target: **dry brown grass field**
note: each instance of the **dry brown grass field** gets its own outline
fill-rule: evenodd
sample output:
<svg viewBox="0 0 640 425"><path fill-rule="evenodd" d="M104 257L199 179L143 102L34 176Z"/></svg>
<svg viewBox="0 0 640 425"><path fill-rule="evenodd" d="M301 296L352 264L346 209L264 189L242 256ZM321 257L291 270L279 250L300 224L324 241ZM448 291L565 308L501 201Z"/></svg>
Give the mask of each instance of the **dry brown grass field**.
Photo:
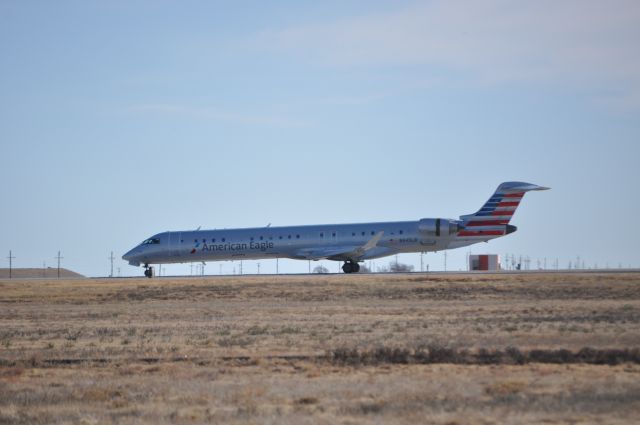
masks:
<svg viewBox="0 0 640 425"><path fill-rule="evenodd" d="M76 424L255 423L284 424L433 423L437 424L498 423L637 423L640 413L640 273L577 274L533 273L529 274L255 276L141 279L0 280L0 424Z"/></svg>

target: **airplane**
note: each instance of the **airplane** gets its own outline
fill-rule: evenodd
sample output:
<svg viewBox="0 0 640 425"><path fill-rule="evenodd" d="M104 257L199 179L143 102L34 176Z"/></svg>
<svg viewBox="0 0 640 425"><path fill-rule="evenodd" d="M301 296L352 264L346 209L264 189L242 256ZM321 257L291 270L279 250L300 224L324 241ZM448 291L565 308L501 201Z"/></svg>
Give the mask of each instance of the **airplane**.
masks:
<svg viewBox="0 0 640 425"><path fill-rule="evenodd" d="M503 182L486 203L475 213L460 216L458 220L445 218L425 218L413 221L379 222L348 224L334 224L274 227L269 226L253 228L182 231L167 231L150 237L126 253L122 258L133 266L144 265L146 277L153 277L153 264L198 262L232 260L250 260L284 258L303 260L331 260L343 262L342 270L346 273L357 273L360 269L359 262L401 253L437 251L458 248L508 235L516 231L518 227L508 224L526 192L545 190L549 188L523 182Z"/></svg>

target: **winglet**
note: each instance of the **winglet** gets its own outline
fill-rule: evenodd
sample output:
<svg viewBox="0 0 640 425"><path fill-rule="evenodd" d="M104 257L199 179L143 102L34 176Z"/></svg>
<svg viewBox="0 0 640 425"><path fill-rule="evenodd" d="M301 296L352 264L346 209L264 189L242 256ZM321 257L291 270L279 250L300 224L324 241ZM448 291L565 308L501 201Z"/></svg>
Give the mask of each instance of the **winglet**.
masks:
<svg viewBox="0 0 640 425"><path fill-rule="evenodd" d="M384 233L384 231L380 231L373 236L362 248L363 251L367 251L373 248L375 248L382 237Z"/></svg>
<svg viewBox="0 0 640 425"><path fill-rule="evenodd" d="M362 256L365 252L370 250L376 247L378 243L384 234L384 231L380 231L374 235L368 242L354 251L354 257L358 257Z"/></svg>

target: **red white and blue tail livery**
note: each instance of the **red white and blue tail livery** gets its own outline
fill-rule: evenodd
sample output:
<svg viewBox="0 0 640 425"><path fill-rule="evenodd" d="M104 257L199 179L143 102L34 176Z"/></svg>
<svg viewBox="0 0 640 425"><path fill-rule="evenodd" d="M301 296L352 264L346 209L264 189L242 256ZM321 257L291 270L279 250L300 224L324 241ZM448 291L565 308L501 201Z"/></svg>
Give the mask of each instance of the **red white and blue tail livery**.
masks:
<svg viewBox="0 0 640 425"><path fill-rule="evenodd" d="M464 229L457 233L458 239L466 239L475 242L479 239L486 240L515 232L517 227L509 224L510 221L526 192L533 191L548 190L549 188L523 182L506 182L499 185L495 192L483 206L476 213L468 215L464 215L460 217Z"/></svg>

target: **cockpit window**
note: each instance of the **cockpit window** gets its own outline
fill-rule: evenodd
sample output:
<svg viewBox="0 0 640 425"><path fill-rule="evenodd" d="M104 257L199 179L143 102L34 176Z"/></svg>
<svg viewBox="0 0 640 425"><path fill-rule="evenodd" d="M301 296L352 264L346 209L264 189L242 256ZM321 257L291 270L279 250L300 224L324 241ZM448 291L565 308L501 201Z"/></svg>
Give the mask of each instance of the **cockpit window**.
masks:
<svg viewBox="0 0 640 425"><path fill-rule="evenodd" d="M156 238L151 238L142 242L141 245L159 244L160 244L160 240Z"/></svg>

